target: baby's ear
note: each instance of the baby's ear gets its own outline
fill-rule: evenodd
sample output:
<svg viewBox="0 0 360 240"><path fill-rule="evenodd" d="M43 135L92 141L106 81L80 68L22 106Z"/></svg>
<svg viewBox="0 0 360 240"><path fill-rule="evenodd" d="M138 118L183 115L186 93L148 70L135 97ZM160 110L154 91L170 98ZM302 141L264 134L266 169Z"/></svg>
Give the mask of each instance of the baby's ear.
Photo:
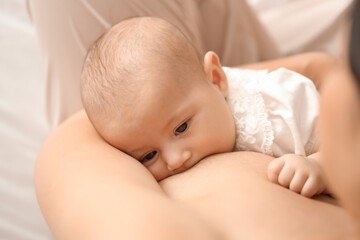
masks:
<svg viewBox="0 0 360 240"><path fill-rule="evenodd" d="M204 70L208 81L218 88L225 98L228 94L228 83L226 75L222 68L221 64L218 57L214 52L210 51L205 54L204 59Z"/></svg>

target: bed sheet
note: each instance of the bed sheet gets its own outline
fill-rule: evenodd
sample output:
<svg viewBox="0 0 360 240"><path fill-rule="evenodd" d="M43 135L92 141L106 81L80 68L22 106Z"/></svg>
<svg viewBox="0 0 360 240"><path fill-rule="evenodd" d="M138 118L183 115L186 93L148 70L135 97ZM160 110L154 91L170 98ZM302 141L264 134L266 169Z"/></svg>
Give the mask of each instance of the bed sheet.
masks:
<svg viewBox="0 0 360 240"><path fill-rule="evenodd" d="M20 0L0 0L0 240L47 240L52 239L50 232L42 216L36 200L33 182L33 171L37 153L42 143L49 131L44 118L44 100L45 89L40 53L34 29L29 20L24 1Z"/></svg>

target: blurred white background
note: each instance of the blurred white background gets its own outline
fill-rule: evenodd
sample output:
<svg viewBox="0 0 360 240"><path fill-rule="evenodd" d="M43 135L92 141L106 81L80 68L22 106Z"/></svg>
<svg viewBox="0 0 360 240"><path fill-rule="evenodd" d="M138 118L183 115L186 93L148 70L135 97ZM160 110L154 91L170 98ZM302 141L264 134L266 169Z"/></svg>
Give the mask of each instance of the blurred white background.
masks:
<svg viewBox="0 0 360 240"><path fill-rule="evenodd" d="M35 31L28 16L25 0L0 0L0 240L43 240L52 239L51 235L38 207L34 190L33 179L33 172L36 156L42 142L40 140L45 138L49 131L43 118L45 104L43 103L45 88L41 58Z"/></svg>

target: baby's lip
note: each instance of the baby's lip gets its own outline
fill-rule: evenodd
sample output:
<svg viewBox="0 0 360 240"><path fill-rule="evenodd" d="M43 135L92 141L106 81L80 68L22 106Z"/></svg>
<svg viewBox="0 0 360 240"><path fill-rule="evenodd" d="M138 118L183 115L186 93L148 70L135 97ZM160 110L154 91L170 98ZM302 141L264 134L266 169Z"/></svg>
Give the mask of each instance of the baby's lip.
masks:
<svg viewBox="0 0 360 240"><path fill-rule="evenodd" d="M202 159L195 161L192 159L191 159L186 162L185 162L183 166L175 170L171 171L171 175L174 175L188 170L197 164L197 163L201 161Z"/></svg>
<svg viewBox="0 0 360 240"><path fill-rule="evenodd" d="M182 167L177 169L169 172L171 173L169 174L173 175L181 173L189 169L190 168L192 167Z"/></svg>

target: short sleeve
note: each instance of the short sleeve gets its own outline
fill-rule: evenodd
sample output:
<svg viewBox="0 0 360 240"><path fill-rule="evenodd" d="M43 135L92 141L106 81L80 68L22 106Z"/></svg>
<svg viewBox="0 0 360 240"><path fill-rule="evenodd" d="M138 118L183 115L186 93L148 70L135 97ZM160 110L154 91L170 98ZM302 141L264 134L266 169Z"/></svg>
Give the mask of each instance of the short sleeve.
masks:
<svg viewBox="0 0 360 240"><path fill-rule="evenodd" d="M259 91L263 98L268 115L268 119L271 123L274 134L274 140L271 148L274 156L280 156L287 153L293 153L305 156L317 151L318 146L317 131L317 123L319 101L318 99L319 95L315 86L311 80L302 75L290 70L281 68L267 74L264 78L260 80Z"/></svg>

